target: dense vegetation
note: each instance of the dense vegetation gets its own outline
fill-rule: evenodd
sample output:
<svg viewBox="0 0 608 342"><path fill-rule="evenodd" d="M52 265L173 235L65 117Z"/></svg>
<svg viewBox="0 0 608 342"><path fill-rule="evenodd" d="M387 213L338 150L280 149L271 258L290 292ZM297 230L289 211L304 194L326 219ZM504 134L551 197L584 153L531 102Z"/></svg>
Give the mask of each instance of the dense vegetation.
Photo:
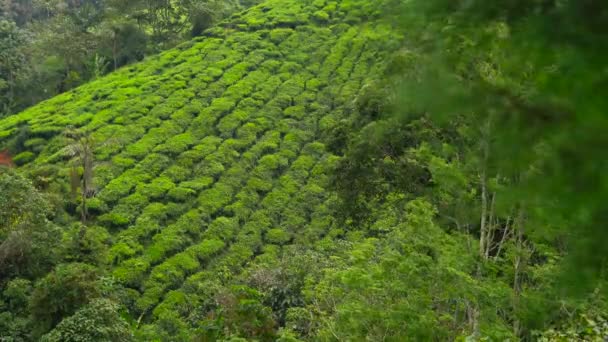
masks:
<svg viewBox="0 0 608 342"><path fill-rule="evenodd" d="M320 340L324 341L487 340L601 341L607 337L605 210L608 188L605 157L608 102L600 95L607 85L603 62L608 8L591 1L506 2L500 6L483 1L266 0L206 30L196 38L0 120L0 150L6 148L16 168L0 168L0 341L109 341ZM192 15L191 2L168 2L186 11L177 21L146 23L159 31ZM549 27L552 20L563 22L563 28ZM159 32L145 32L153 42Z"/></svg>
<svg viewBox="0 0 608 342"><path fill-rule="evenodd" d="M106 74L122 66L130 64L199 35L207 28L235 12L259 2L259 0L128 0L0 0L0 117L15 113L27 107Z"/></svg>

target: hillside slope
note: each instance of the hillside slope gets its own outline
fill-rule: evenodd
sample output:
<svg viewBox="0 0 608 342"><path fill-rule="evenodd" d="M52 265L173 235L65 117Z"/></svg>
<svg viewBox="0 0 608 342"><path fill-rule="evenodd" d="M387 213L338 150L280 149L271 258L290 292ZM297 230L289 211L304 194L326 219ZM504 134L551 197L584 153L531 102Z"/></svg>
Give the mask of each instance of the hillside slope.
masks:
<svg viewBox="0 0 608 342"><path fill-rule="evenodd" d="M94 143L96 195L88 200L90 231L107 232L111 246L104 258L116 281L125 286L124 301L143 336L155 336L154 325L163 322L166 331L201 319L215 291L256 263L276 257L288 245L307 246L335 233L330 209L334 198L327 190L327 172L336 160L321 143L325 131L349 112L362 87L378 73L395 37L390 29L377 21L380 9L376 1L268 0L208 31L206 36L47 101L0 122L0 145L11 148L18 166L45 180L46 186L60 187L67 197L65 205L77 216L78 200L69 200L69 162L62 133L70 126L88 134Z"/></svg>

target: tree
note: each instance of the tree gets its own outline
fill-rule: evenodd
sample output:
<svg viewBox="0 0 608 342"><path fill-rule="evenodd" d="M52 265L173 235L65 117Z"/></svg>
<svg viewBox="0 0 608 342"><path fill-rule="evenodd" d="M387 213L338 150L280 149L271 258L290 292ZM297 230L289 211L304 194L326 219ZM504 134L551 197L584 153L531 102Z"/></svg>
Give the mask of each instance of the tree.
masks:
<svg viewBox="0 0 608 342"><path fill-rule="evenodd" d="M24 45L26 42L26 33L13 22L0 18L0 117L8 114L12 112L16 105L15 90L24 70L27 68L27 60L23 50Z"/></svg>
<svg viewBox="0 0 608 342"><path fill-rule="evenodd" d="M226 17L230 14L242 8L241 4L237 0L221 1L216 0L196 1L191 0L189 1L184 1L185 5L188 9L189 14L190 36L195 37L201 35L205 29L210 27L221 19Z"/></svg>
<svg viewBox="0 0 608 342"><path fill-rule="evenodd" d="M121 318L119 310L119 306L115 303L108 299L101 298L93 300L87 305L80 309L73 315L64 319L50 332L42 337L40 341L51 342L90 342L101 341L124 342L133 340L128 323Z"/></svg>
<svg viewBox="0 0 608 342"><path fill-rule="evenodd" d="M43 195L36 190L29 181L13 170L0 167L0 221L0 279L9 279L16 275L30 277L42 274L48 270L56 260L56 256L59 251L58 246L61 235L59 229L49 221L47 217L50 213L51 206Z"/></svg>
<svg viewBox="0 0 608 342"><path fill-rule="evenodd" d="M79 263L73 263L69 264L60 264L50 273L36 283L34 289L30 298L29 307L33 320L34 326L34 331L37 336L41 336L49 331L59 324L64 318L69 317L100 294L97 271L93 266Z"/></svg>
<svg viewBox="0 0 608 342"><path fill-rule="evenodd" d="M111 17L103 22L98 29L97 34L99 37L101 54L110 60L113 66L112 71L120 67L143 59L147 49L147 42L148 38L143 30L141 30L134 22L117 17Z"/></svg>
<svg viewBox="0 0 608 342"><path fill-rule="evenodd" d="M66 155L70 158L72 163L70 173L70 177L72 193L74 194L79 190L81 202L81 220L83 224L86 223L88 215L87 206L87 199L94 195L95 189L93 183L94 161L93 149L95 144L89 135L78 130L69 129L65 132L65 136L70 144L65 148Z"/></svg>

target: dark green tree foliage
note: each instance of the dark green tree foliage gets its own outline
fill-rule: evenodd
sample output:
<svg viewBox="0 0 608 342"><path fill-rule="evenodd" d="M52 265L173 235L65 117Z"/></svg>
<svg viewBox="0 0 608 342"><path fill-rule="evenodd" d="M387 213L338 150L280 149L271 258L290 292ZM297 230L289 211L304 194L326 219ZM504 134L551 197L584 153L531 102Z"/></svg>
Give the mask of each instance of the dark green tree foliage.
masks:
<svg viewBox="0 0 608 342"><path fill-rule="evenodd" d="M69 264L60 264L50 273L36 283L29 301L29 306L33 321L34 335L39 336L51 330L65 318L69 317L86 304L92 299L100 295L97 270L93 266L79 263L73 263ZM65 325L70 324L68 320Z"/></svg>
<svg viewBox="0 0 608 342"><path fill-rule="evenodd" d="M16 89L20 81L22 81L27 62L23 47L26 43L26 32L18 27L14 22L0 16L0 113L7 113L12 111L17 103L16 94Z"/></svg>
<svg viewBox="0 0 608 342"><path fill-rule="evenodd" d="M77 342L111 341L124 342L133 340L129 325L121 317L119 311L119 306L115 303L107 299L95 299L90 303L77 311L75 314L61 321L52 331L41 338L41 341L56 342Z"/></svg>
<svg viewBox="0 0 608 342"><path fill-rule="evenodd" d="M357 340L445 340L452 339L455 331L465 328L468 305L474 300L485 301L502 290L491 283L472 280L465 271L472 269L473 258L467 257L465 235L449 235L434 223L435 210L428 202L418 199L406 203L404 198L390 200L389 210L384 215L405 213L404 221L386 219L376 223L385 230L386 240L371 238L356 241L335 267L328 268L325 278L306 293L315 298L316 307L321 313L332 312L331 321L321 326L319 335L322 339ZM495 335L491 338L501 340L508 336L508 328L495 321L492 326Z"/></svg>
<svg viewBox="0 0 608 342"><path fill-rule="evenodd" d="M31 331L29 324L28 313L28 302L32 289L32 283L28 280L20 278L16 278L3 284L4 290L1 295L0 307L2 311L0 314L0 335L3 339L22 340L29 338Z"/></svg>
<svg viewBox="0 0 608 342"><path fill-rule="evenodd" d="M99 45L94 67L97 77L103 74L108 70L115 70L120 67L137 61L141 61L146 55L148 38L143 30L133 22L119 18L113 18L102 23L99 28L100 32Z"/></svg>
<svg viewBox="0 0 608 342"><path fill-rule="evenodd" d="M404 3L394 2L405 14L395 18L407 32L407 43L395 56L395 62L388 66L388 76L381 80L378 89L393 88L385 102L385 117L366 126L352 138L340 167L336 184L346 206L359 215L374 216L369 210L356 210L370 201L385 203L391 196L376 189L395 183L391 173L393 163L372 163L383 158L386 141L396 140L409 148L397 150L399 157L410 164L397 169L405 175L419 167L431 174L423 193L438 207L437 218L448 228L473 234L478 265L467 271L474 280L490 283L498 279L499 298L511 297L511 313L504 312L493 319L480 300L467 305L468 326L474 338L485 335L503 339L509 325L515 337L531 338L535 329L547 329L552 323L578 319L569 310L588 312L598 305L605 310L601 300L589 299L594 288L605 296L605 246L598 237L604 236L601 204L606 200L605 159L596 147L606 145L606 102L603 97L591 95L604 88L606 76L598 73L604 53L595 47L607 44L605 29L596 23L606 20L607 7L593 1L534 2L434 1L416 1ZM432 128L428 135L418 128L395 137L395 127L419 127L421 122ZM375 177L347 177L354 170L373 170L369 165L376 165ZM584 300L582 305L563 293L564 285ZM411 197L408 187L402 185L392 190ZM472 291L481 299L484 289L472 287ZM593 316L588 326L604 319ZM576 334L569 327L563 336ZM373 129L383 123L390 129ZM413 142L410 135L424 137ZM547 334L557 339L561 332ZM366 106L359 107L365 114Z"/></svg>
<svg viewBox="0 0 608 342"><path fill-rule="evenodd" d="M600 94L606 91L606 76L601 71L605 52L597 47L608 44L605 22L608 18L608 6L596 1L550 1L536 2L508 1L500 4L479 1L465 2L430 1L417 3L429 16L423 29L432 33L439 43L425 45L437 48L435 56L443 60L431 59L431 67L422 73L421 82L410 83L405 109L412 108L424 109L440 118L456 114L473 113L466 119L488 127L475 133L489 140L488 157L495 172L515 180L511 184L519 198L526 198L527 215L545 220L544 225L560 229L548 233L565 237L574 267L569 270L572 280L579 278L579 285L590 285L603 273L605 244L601 243L605 218L606 184L608 180L602 171L606 166L600 146L606 146L606 136L603 132L608 126L604 113L608 107L607 99ZM437 93L439 88L446 90L439 97ZM437 87L438 82L444 82L443 87ZM446 26L448 20L454 24ZM449 61L449 67L442 61Z"/></svg>
<svg viewBox="0 0 608 342"><path fill-rule="evenodd" d="M2 279L10 279L15 276L28 277L35 277L45 273L57 260L60 249L56 248L61 238L61 234L58 228L48 220L48 216L51 212L51 207L44 195L37 191L27 179L12 170L0 167L0 222L0 274Z"/></svg>

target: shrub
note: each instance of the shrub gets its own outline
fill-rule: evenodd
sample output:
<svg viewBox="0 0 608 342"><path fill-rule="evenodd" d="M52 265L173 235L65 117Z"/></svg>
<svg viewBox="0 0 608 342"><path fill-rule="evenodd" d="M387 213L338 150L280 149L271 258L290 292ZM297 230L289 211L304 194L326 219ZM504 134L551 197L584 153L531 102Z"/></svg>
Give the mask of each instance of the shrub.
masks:
<svg viewBox="0 0 608 342"><path fill-rule="evenodd" d="M169 178L165 177L160 177L155 179L149 184L143 184L138 186L137 192L151 199L159 199L163 197L165 193L174 188L175 188L175 184Z"/></svg>
<svg viewBox="0 0 608 342"><path fill-rule="evenodd" d="M121 317L119 310L119 306L115 303L107 299L95 299L89 304L80 309L72 316L65 319L53 330L42 337L41 341L46 342L69 342L92 341L106 341L125 342L133 340L130 330L129 324Z"/></svg>
<svg viewBox="0 0 608 342"><path fill-rule="evenodd" d="M270 40L274 43L278 45L282 42L293 33L293 30L288 28L276 28L278 29L273 29L270 33Z"/></svg>
<svg viewBox="0 0 608 342"><path fill-rule="evenodd" d="M269 59L265 61L260 65L260 69L264 70L272 74L276 72L282 64L282 63L277 60L273 59ZM276 85L276 78L274 78L275 82L274 82Z"/></svg>
<svg viewBox="0 0 608 342"><path fill-rule="evenodd" d="M177 187L170 190L169 189L168 195L170 199L176 201L180 202L184 202L193 197L196 193L197 192L193 190L188 188Z"/></svg>
<svg viewBox="0 0 608 342"><path fill-rule="evenodd" d="M200 163L194 171L195 175L205 177L209 177L213 178L219 176L225 170L224 166L220 162L213 160L206 161Z"/></svg>
<svg viewBox="0 0 608 342"><path fill-rule="evenodd" d="M138 253L142 251L143 247L139 244L133 241L128 240L124 241L120 241L116 243L109 249L107 257L108 263L112 265L115 265L134 256Z"/></svg>
<svg viewBox="0 0 608 342"><path fill-rule="evenodd" d="M193 251L198 258L203 262L208 261L212 256L221 251L225 247L225 243L218 239L207 239L200 243L188 249Z"/></svg>
<svg viewBox="0 0 608 342"><path fill-rule="evenodd" d="M285 109L284 112L285 116L297 119L301 119L305 116L306 112L305 108L302 106L293 106Z"/></svg>
<svg viewBox="0 0 608 342"><path fill-rule="evenodd" d="M248 112L249 115L253 114L251 112L256 110L262 107L263 103L262 101L254 99L253 97L249 96L248 97L241 99L237 107L237 109ZM257 86L259 87L262 85L258 84Z"/></svg>
<svg viewBox="0 0 608 342"><path fill-rule="evenodd" d="M239 227L238 220L235 218L219 217L213 221L203 235L207 238L218 238L224 241L232 239L236 233Z"/></svg>
<svg viewBox="0 0 608 342"><path fill-rule="evenodd" d="M178 185L181 187L191 189L197 191L199 191L208 187L212 184L213 184L214 180L212 177L199 177L195 179L195 180L182 182Z"/></svg>
<svg viewBox="0 0 608 342"><path fill-rule="evenodd" d="M313 17L317 22L324 23L328 22L330 17L328 13L324 11L320 10L321 11L316 11L313 15Z"/></svg>
<svg viewBox="0 0 608 342"><path fill-rule="evenodd" d="M73 314L91 299L99 295L99 290L97 280L98 274L94 267L86 264L78 263L58 265L52 272L37 282L30 298L30 308L34 323L35 333L42 334L47 332L61 322L62 318L67 317Z"/></svg>
<svg viewBox="0 0 608 342"><path fill-rule="evenodd" d="M288 161L285 159L277 155L265 155L259 160L258 165L254 170L254 174L266 174L273 171L279 172L288 165Z"/></svg>
<svg viewBox="0 0 608 342"><path fill-rule="evenodd" d="M230 186L224 183L219 182L213 188L205 190L199 195L199 201L200 209L203 214L208 217L214 214L223 207L230 202L234 193L234 189Z"/></svg>
<svg viewBox="0 0 608 342"><path fill-rule="evenodd" d="M271 190L273 186L272 182L257 177L253 177L248 180L247 184L247 188L258 192L266 192Z"/></svg>
<svg viewBox="0 0 608 342"><path fill-rule="evenodd" d="M227 138L232 137L235 131L240 125L248 116L248 113L240 110L236 110L228 115L222 118L218 124L217 127L222 137Z"/></svg>
<svg viewBox="0 0 608 342"><path fill-rule="evenodd" d="M24 146L30 149L35 152L40 152L44 147L44 146L47 142L45 139L41 138L33 138L25 141Z"/></svg>
<svg viewBox="0 0 608 342"><path fill-rule="evenodd" d="M119 228L128 225L130 222L130 218L127 213L121 212L112 212L100 216L98 219L101 224L115 228Z"/></svg>
<svg viewBox="0 0 608 342"><path fill-rule="evenodd" d="M93 197L93 198L88 199L86 203L88 212L91 214L95 215L99 214L108 210L107 204L97 197Z"/></svg>
<svg viewBox="0 0 608 342"><path fill-rule="evenodd" d="M137 166L135 172L145 174L149 177L158 175L158 174L172 163L171 159L163 154L155 153L151 153L146 156ZM144 182L144 177L140 179Z"/></svg>
<svg viewBox="0 0 608 342"><path fill-rule="evenodd" d="M145 207L140 216L140 219L145 219L146 224L149 225L153 222L157 222L165 220L167 217L168 211L166 205L159 203L152 203ZM138 218L137 223L140 224L139 220Z"/></svg>
<svg viewBox="0 0 608 342"><path fill-rule="evenodd" d="M287 204L290 200L290 196L286 193L278 190L271 192L266 196L262 202L263 207L267 209L267 213L274 221L275 225L279 225L279 217L283 208L285 208Z"/></svg>
<svg viewBox="0 0 608 342"><path fill-rule="evenodd" d="M112 158L112 164L121 168L124 169L132 167L135 163L135 160L131 158L125 157L119 155Z"/></svg>
<svg viewBox="0 0 608 342"><path fill-rule="evenodd" d="M167 153L172 155L176 155L186 150L195 143L195 138L188 132L174 136L165 142L165 143L156 147L154 151Z"/></svg>
<svg viewBox="0 0 608 342"><path fill-rule="evenodd" d="M158 303L164 291L162 285L158 284L150 283L146 288L145 292L143 294L136 302L136 307L141 313L146 311Z"/></svg>
<svg viewBox="0 0 608 342"><path fill-rule="evenodd" d="M34 160L35 159L35 155L33 152L29 151L25 151L18 154L13 158L13 161L16 165L21 166Z"/></svg>
<svg viewBox="0 0 608 342"><path fill-rule="evenodd" d="M140 285L142 281L146 271L149 269L150 265L148 262L140 258L133 258L127 260L113 270L112 274L118 281L127 286L136 287Z"/></svg>
<svg viewBox="0 0 608 342"><path fill-rule="evenodd" d="M265 240L269 243L280 245L281 245L285 244L291 240L291 238L290 234L281 229L275 228L276 229L271 229L266 232L265 236Z"/></svg>
<svg viewBox="0 0 608 342"><path fill-rule="evenodd" d="M247 62L242 62L235 65L231 68L224 72L221 78L220 82L227 86L231 85L239 81L249 72L251 65Z"/></svg>
<svg viewBox="0 0 608 342"><path fill-rule="evenodd" d="M326 4L326 0L314 0L313 2L313 6L317 7L318 8L323 8L325 5Z"/></svg>
<svg viewBox="0 0 608 342"><path fill-rule="evenodd" d="M194 151L200 152L200 155L203 157L208 155L215 151L220 144L221 144L222 140L221 138L214 136L209 136L204 138L203 138L200 143L193 148Z"/></svg>
<svg viewBox="0 0 608 342"><path fill-rule="evenodd" d="M181 250L188 245L191 241L182 230L180 226L173 225L154 236L154 241L145 251L142 257L151 263L158 263L171 254Z"/></svg>
<svg viewBox="0 0 608 342"><path fill-rule="evenodd" d="M207 111L213 115L214 117L218 117L230 111L236 105L235 101L230 99L221 97L222 98L216 98L207 109Z"/></svg>
<svg viewBox="0 0 608 342"><path fill-rule="evenodd" d="M237 83L229 87L223 95L225 97L230 98L237 101L244 98L254 90L256 82L250 77L255 74L251 73L248 76L242 79Z"/></svg>
<svg viewBox="0 0 608 342"><path fill-rule="evenodd" d="M290 174L283 175L279 180L279 183L283 191L290 194L294 194L297 193L301 185L300 183L295 180L291 177L291 171Z"/></svg>
<svg viewBox="0 0 608 342"><path fill-rule="evenodd" d="M181 166L182 165L173 165L161 173L161 177L166 177L170 179L172 181L177 183L178 182L184 181L188 179L189 178L191 174L191 170ZM181 160L177 162L179 164Z"/></svg>

